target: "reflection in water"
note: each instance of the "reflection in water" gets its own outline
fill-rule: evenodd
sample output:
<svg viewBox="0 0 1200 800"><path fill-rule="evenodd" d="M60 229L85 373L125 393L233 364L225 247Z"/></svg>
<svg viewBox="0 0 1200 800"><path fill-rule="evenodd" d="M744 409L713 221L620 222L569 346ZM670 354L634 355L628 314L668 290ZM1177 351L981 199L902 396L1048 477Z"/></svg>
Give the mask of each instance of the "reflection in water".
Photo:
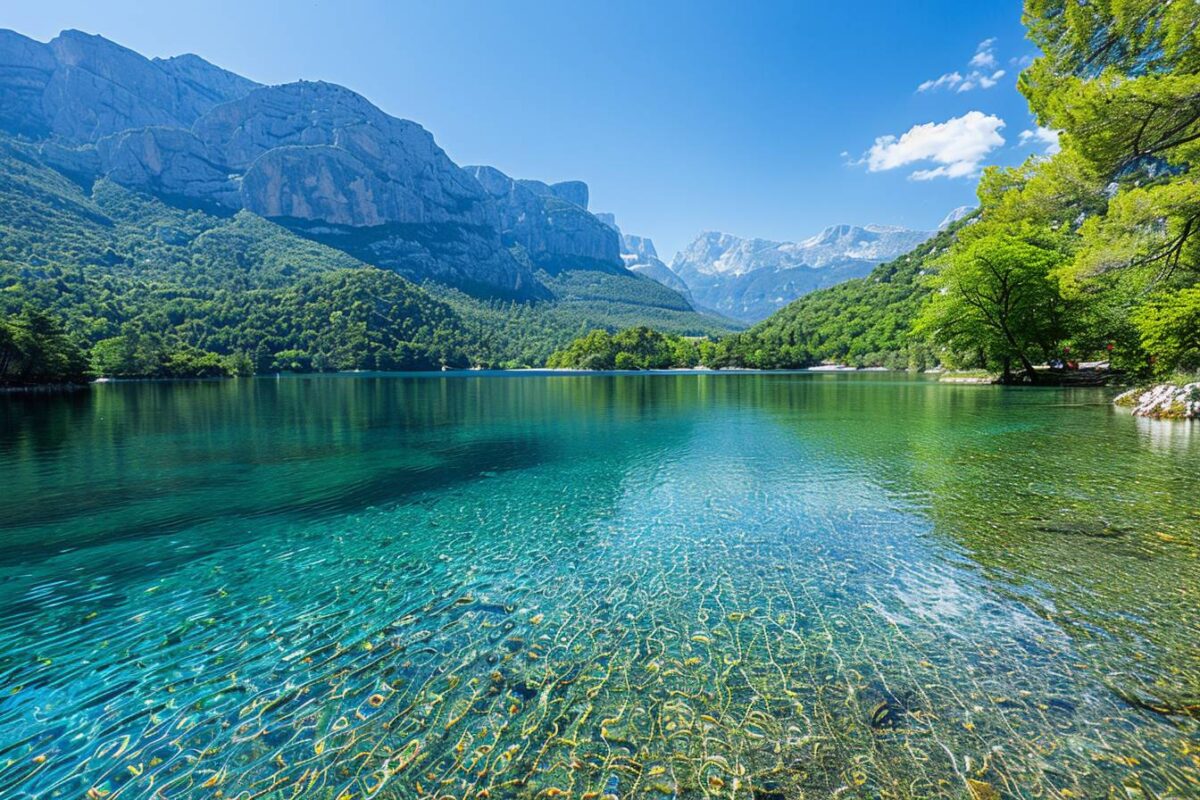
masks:
<svg viewBox="0 0 1200 800"><path fill-rule="evenodd" d="M1177 449L1184 451L1194 448L1193 437L1196 426L1191 424L1180 424L1174 421L1136 417L1135 421L1143 436L1152 448L1163 451Z"/></svg>
<svg viewBox="0 0 1200 800"><path fill-rule="evenodd" d="M1200 669L1194 477L1200 443L1177 437L1164 449L1095 391L1009 391L871 376L781 374L589 377L351 377L104 386L72 399L0 399L0 468L8 491L0 500L0 796L59 797L578 797L1188 797L1200 788L1196 689Z"/></svg>

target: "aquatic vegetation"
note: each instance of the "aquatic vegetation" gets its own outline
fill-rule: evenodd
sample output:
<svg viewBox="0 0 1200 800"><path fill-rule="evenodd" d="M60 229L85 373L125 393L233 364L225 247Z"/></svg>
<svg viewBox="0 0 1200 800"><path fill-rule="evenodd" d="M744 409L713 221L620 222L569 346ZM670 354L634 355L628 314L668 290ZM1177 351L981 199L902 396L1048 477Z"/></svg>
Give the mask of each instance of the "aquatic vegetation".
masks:
<svg viewBox="0 0 1200 800"><path fill-rule="evenodd" d="M952 540L945 531L972 531L977 521L922 505L914 478L908 494L886 488L904 464L852 449L888 441L888 432L833 437L814 414L791 416L767 394L748 413L738 394L709 406L669 395L637 414L598 425L587 414L539 433L542 459L477 463L472 478L399 495L394 503L308 516L284 513L197 522L171 535L93 543L90 547L0 564L5 617L0 623L0 793L50 798L219 797L424 798L940 798L1186 796L1200 787L1196 719L1186 677L1199 668L1135 621L1113 586L1089 585L1095 603L988 572L987 539ZM1160 517L1156 531L1179 537L1165 542L1140 517L1060 519L1040 506L1009 543L1053 542L1053 550L1024 549L1028 576L1050 563L1071 571L1073 547L1123 547L1162 566L1196 575L1188 538ZM478 401L498 416L471 435L497 437L529 410L494 394ZM941 438L959 480L970 475L969 451ZM1130 640L1105 632L1123 610ZM763 379L749 375L721 391L743 392ZM997 498L976 488L977 510L991 509ZM913 388L883 384L873 390L895 397ZM465 379L448 391L479 391ZM389 461L368 451L377 470Z"/></svg>

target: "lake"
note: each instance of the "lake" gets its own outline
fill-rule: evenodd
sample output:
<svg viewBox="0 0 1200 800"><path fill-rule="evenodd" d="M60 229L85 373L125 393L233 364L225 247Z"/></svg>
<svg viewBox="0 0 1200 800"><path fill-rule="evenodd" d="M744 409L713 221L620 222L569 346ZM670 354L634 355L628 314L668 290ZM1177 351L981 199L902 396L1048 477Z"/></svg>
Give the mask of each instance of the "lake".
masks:
<svg viewBox="0 0 1200 800"><path fill-rule="evenodd" d="M1200 426L1135 419L1108 404L1112 391L956 386L894 374L338 375L96 386L80 394L0 395L0 797L632 798L1179 798L1200 796Z"/></svg>

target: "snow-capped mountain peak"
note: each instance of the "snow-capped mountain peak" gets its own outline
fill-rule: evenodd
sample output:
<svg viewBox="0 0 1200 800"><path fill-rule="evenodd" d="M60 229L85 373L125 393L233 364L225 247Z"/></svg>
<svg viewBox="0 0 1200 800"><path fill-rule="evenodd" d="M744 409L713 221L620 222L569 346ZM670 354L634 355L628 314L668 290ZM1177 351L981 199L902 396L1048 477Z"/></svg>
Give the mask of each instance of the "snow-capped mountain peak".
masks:
<svg viewBox="0 0 1200 800"><path fill-rule="evenodd" d="M965 205L956 208L949 212L937 227L938 232L944 230L954 223L966 217L975 211L975 207Z"/></svg>
<svg viewBox="0 0 1200 800"><path fill-rule="evenodd" d="M762 318L808 291L866 274L876 265L908 252L933 235L932 231L913 230L897 226L840 224L831 226L799 242L781 242L762 239L747 239L718 231L704 231L673 259L671 269L682 278L700 303L733 317L751 322Z"/></svg>

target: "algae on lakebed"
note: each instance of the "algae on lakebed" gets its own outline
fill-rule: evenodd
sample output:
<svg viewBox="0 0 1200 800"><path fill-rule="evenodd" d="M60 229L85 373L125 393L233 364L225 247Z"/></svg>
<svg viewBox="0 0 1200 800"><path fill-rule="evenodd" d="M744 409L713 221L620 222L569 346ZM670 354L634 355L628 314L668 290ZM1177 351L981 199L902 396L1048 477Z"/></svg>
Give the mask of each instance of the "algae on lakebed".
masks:
<svg viewBox="0 0 1200 800"><path fill-rule="evenodd" d="M1188 714L1200 682L1195 473L1200 444L1112 410L1103 391L954 387L892 375L774 375L326 378L98 387L82 400L6 407L0 459L6 478L0 593L0 670L8 689L0 704L0 795L254 795L437 797L689 797L1023 797L1188 796L1200 784L1195 749L1200 721Z"/></svg>

